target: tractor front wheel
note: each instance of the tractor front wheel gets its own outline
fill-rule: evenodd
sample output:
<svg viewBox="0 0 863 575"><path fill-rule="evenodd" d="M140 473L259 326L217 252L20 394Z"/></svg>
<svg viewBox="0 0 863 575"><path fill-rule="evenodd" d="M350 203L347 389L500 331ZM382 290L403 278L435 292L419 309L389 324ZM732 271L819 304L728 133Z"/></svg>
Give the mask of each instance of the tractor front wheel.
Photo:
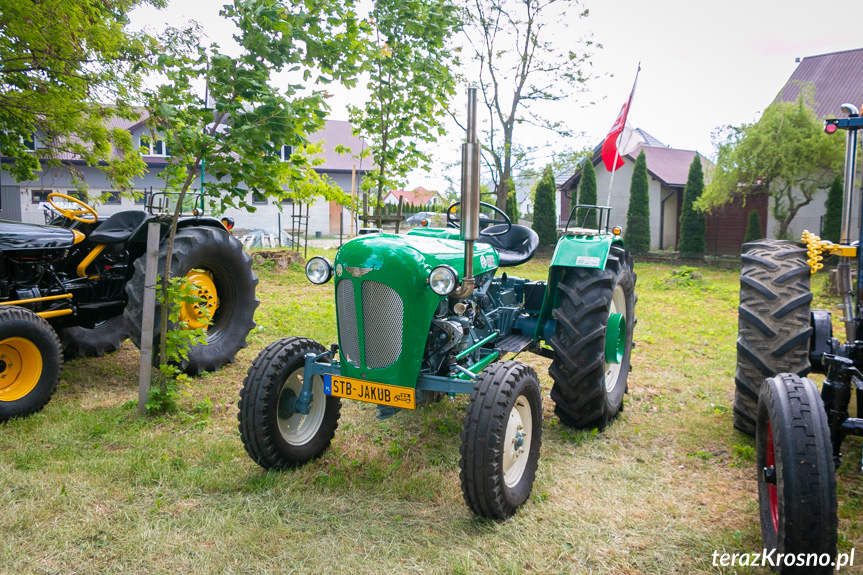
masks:
<svg viewBox="0 0 863 575"><path fill-rule="evenodd" d="M51 398L56 389L63 364L59 339L53 329L45 320L29 310L17 307L0 307L0 421L28 415L41 410Z"/></svg>
<svg viewBox="0 0 863 575"><path fill-rule="evenodd" d="M558 284L560 304L551 314L556 321L555 334L548 342L553 349L553 362L548 372L554 381L550 396L555 402L555 413L564 425L583 429L604 428L621 411L626 388L633 342L632 337L635 321L635 276L630 254L620 247L612 247L604 270L592 268L569 268Z"/></svg>
<svg viewBox="0 0 863 575"><path fill-rule="evenodd" d="M323 378L315 375L312 385L313 398L307 415L291 411L291 402L300 396L304 380L305 356L310 353L317 355L326 351L322 345L310 339L290 337L272 343L259 354L249 369L240 394L238 419L242 442L247 452L253 460L265 469L286 469L296 467L320 456L330 444L335 434L340 416L341 402L338 397L325 394Z"/></svg>
<svg viewBox="0 0 863 575"><path fill-rule="evenodd" d="M832 566L837 550L837 503L832 444L825 409L816 385L807 378L785 373L766 380L759 399L757 415L756 452L760 514L763 546L766 550L776 549L777 554L805 554L830 555ZM808 574L833 573L833 567L802 567L781 565L779 572L783 574Z"/></svg>
<svg viewBox="0 0 863 575"><path fill-rule="evenodd" d="M501 361L491 365L482 372L471 395L461 435L462 443L460 450L460 478L464 498L469 508L478 516L493 519L505 519L512 515L527 499L532 489L540 454L542 411L541 391L535 370L516 361Z"/></svg>
<svg viewBox="0 0 863 575"><path fill-rule="evenodd" d="M795 373L804 377L810 370L810 342L813 330L810 324L810 311L812 296L810 289L810 272L805 247L788 241L766 239L744 244L740 280L740 301L738 311L737 365L735 375L735 392L733 408L733 424L735 428L750 435L754 434L757 408L760 393L764 380L779 373Z"/></svg>

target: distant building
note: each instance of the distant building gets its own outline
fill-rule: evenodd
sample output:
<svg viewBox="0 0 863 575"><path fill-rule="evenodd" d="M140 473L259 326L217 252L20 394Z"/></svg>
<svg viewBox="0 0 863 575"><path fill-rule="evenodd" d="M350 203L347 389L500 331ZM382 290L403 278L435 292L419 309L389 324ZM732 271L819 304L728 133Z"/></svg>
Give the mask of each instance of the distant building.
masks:
<svg viewBox="0 0 863 575"><path fill-rule="evenodd" d="M390 191L384 196L383 201L386 204L398 205L400 198L404 198L403 202L413 206L430 207L434 205L445 205L445 199L439 192L428 190L420 186L411 191L401 190Z"/></svg>
<svg viewBox="0 0 863 575"><path fill-rule="evenodd" d="M159 177L169 160L170 153L162 140L150 141L150 132L143 122L112 119L112 126L129 130L135 142L140 145L147 172L134 183L134 190L143 194L139 201L121 197L99 169L87 166L75 157L60 158L64 163L73 165L84 174L91 197L100 197L101 201L93 203L101 216L108 216L119 211L145 208L145 193L165 191L165 180ZM45 166L44 171L33 181L13 182L9 172L0 172L0 219L37 223L46 223L45 204L49 193L56 192L73 195L76 191L70 180L69 168ZM364 164L347 155L337 154L334 149L340 145L350 148L356 154L366 145L362 138L353 136L349 122L328 120L324 128L310 137L311 142L323 141L323 163L314 169L319 173L324 174L344 191L350 193L352 170L356 167L358 189L360 179L370 170L371 160L365 160ZM254 213L230 208L224 213L235 219L237 229L263 228L275 232L281 222L282 229L291 229L292 200L283 200L280 207L274 199L253 197L250 191L247 202L257 208ZM348 213L342 223L342 206L319 199L309 207L309 233L338 234L340 223L349 230L350 224ZM279 152L283 160L292 153L288 145ZM199 192L201 184L198 179L189 192ZM204 173L204 186L214 176ZM40 133L34 136L34 147L38 145ZM0 161L5 163L13 160L0 156Z"/></svg>

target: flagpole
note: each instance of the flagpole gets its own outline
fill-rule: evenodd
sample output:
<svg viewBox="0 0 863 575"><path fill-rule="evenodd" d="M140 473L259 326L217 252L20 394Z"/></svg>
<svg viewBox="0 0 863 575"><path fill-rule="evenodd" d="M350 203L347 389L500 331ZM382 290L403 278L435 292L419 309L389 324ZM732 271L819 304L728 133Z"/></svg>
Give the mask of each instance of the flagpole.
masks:
<svg viewBox="0 0 863 575"><path fill-rule="evenodd" d="M623 119L621 135L625 129L626 123L634 94L637 84L638 76L640 72L640 63L639 61L636 75ZM612 169L608 191L606 206L611 206L612 186L613 188L614 175L617 170L616 168ZM614 168L619 160L620 154L620 145L615 145L615 159L612 165Z"/></svg>

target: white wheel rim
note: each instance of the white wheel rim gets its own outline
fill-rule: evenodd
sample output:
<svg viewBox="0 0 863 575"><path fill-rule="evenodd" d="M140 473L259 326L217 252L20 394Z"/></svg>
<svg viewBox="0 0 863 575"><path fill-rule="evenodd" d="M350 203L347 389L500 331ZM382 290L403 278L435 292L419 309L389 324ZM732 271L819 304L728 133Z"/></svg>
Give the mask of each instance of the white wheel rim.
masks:
<svg viewBox="0 0 863 575"><path fill-rule="evenodd" d="M503 453L503 468L505 484L511 488L518 484L524 474L529 456L532 438L532 413L530 405L526 397L522 395L517 398L509 416L506 429Z"/></svg>
<svg viewBox="0 0 863 575"><path fill-rule="evenodd" d="M629 329L628 320L626 316L626 297L622 285L617 285L613 293L609 311L609 317L613 314L621 314L626 322L626 329ZM605 382L606 392L609 393L614 389L618 382L622 362L617 364L605 362Z"/></svg>
<svg viewBox="0 0 863 575"><path fill-rule="evenodd" d="M325 399L323 379L319 376L314 376L312 385L313 399L310 405L310 411L306 415L295 413L288 418L279 417L277 409L277 419L279 431L286 442L292 445L303 445L309 442L317 433L323 422L325 410ZM280 400L284 392L289 389L297 399L302 391L303 379L303 368L293 372L283 384L279 396Z"/></svg>

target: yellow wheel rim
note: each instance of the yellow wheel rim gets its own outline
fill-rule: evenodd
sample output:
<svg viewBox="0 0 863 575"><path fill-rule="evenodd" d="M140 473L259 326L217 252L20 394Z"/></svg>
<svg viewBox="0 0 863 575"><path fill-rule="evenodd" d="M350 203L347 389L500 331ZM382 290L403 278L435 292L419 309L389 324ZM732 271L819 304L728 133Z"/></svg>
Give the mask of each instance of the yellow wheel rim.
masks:
<svg viewBox="0 0 863 575"><path fill-rule="evenodd" d="M28 395L36 386L41 376L43 366L42 357L36 345L29 340L17 336L0 341L0 401L7 402L15 401Z"/></svg>
<svg viewBox="0 0 863 575"><path fill-rule="evenodd" d="M219 300L217 291L211 271L193 269L185 275L191 282L197 286L197 295L201 297L201 302L194 304L185 303L180 313L181 318L187 325L189 329L207 328L209 324L203 311L204 307L208 311L211 321L219 305Z"/></svg>

